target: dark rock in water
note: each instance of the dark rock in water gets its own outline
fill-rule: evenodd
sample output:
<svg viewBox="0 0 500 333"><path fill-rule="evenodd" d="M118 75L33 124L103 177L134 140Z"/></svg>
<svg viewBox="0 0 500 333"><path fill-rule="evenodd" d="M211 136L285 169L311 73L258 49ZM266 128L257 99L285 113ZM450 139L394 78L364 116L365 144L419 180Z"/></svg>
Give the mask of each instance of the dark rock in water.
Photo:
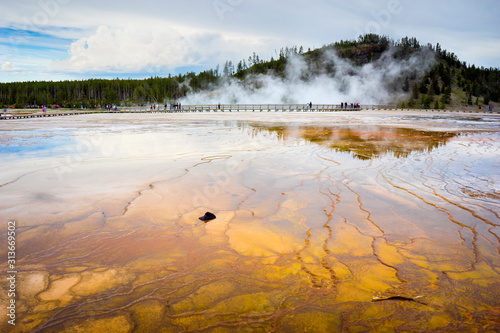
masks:
<svg viewBox="0 0 500 333"><path fill-rule="evenodd" d="M213 213L209 212L206 212L204 216L198 218L201 220L207 222L211 220L216 219L216 217Z"/></svg>

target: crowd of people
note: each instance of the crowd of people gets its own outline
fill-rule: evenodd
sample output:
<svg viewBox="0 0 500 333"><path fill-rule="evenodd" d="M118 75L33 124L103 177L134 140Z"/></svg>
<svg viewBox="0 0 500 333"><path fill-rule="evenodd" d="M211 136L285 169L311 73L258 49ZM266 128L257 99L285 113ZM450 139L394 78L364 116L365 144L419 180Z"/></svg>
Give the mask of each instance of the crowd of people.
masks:
<svg viewBox="0 0 500 333"><path fill-rule="evenodd" d="M110 105L111 104L106 104L104 108L107 110L105 111L110 111L112 110L117 111L118 107L116 104Z"/></svg>
<svg viewBox="0 0 500 333"><path fill-rule="evenodd" d="M341 105L341 109L358 109L360 108L360 104L358 103L350 103L350 104L346 102L342 102Z"/></svg>
<svg viewBox="0 0 500 333"><path fill-rule="evenodd" d="M360 108L360 104L358 103L350 103L350 104L346 102L342 102L340 105L340 108L343 109L358 109ZM314 103L310 102L305 105L306 107L307 108L312 109Z"/></svg>
<svg viewBox="0 0 500 333"><path fill-rule="evenodd" d="M181 109L181 103L179 102L175 102L170 104L170 110L176 110ZM151 111L160 110L160 105L152 104L151 103L150 108ZM166 102L164 105L164 110L166 111L169 105Z"/></svg>
<svg viewBox="0 0 500 333"><path fill-rule="evenodd" d="M180 102L175 102L171 104L170 107L171 110L178 110L182 108L182 106Z"/></svg>

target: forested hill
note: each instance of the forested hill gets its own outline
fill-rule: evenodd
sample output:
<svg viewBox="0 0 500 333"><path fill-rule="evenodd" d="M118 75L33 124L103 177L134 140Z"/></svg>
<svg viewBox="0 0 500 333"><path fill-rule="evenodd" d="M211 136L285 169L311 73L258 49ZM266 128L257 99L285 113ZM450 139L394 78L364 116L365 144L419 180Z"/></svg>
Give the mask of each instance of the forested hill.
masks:
<svg viewBox="0 0 500 333"><path fill-rule="evenodd" d="M276 59L264 60L255 54L237 63L228 60L224 66L198 73L164 77L157 76L142 80L122 79L96 79L54 82L50 81L0 83L0 107L22 107L26 105L58 105L65 107L85 105L89 106L111 104L128 105L170 102L183 97L187 94L211 89L231 77L237 80L244 80L249 77L261 74L285 77L287 65L293 57L300 55L307 65L307 70L299 79L306 81L318 75L334 75L337 69L331 55L347 61L354 66L361 66L376 62L390 51L390 57L396 60L407 59L416 53L429 52L428 56L436 59L429 68L420 73L413 71L402 71L400 76L392 83L405 93L404 97L390 102L409 107L443 108L449 106L486 105L492 102L499 102L500 92L500 77L498 68L483 68L460 61L454 53L444 50L438 45L422 45L414 38L404 38L396 42L386 37L373 34L367 34L355 40L336 42L318 49L305 51L302 47L285 48L276 53Z"/></svg>

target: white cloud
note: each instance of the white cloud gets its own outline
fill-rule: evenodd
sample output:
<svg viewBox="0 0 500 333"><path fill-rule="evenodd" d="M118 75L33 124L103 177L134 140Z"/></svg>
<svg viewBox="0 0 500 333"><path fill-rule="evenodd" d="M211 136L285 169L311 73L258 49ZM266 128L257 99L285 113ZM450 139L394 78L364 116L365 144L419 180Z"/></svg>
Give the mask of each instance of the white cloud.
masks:
<svg viewBox="0 0 500 333"><path fill-rule="evenodd" d="M14 64L9 61L8 61L4 63L3 63L0 68L2 72L14 72L19 71L22 69L17 67Z"/></svg>
<svg viewBox="0 0 500 333"><path fill-rule="evenodd" d="M231 56L246 57L253 51L262 47L262 42L251 36L226 36L213 32L203 32L199 31L186 33L170 27L166 24L155 24L155 28L139 25L132 25L121 28L113 28L102 25L91 36L78 39L71 44L69 51L70 57L68 59L55 62L52 67L60 71L79 72L156 72L164 70L171 70L177 67L186 66L202 65L208 63L212 64L230 59Z"/></svg>

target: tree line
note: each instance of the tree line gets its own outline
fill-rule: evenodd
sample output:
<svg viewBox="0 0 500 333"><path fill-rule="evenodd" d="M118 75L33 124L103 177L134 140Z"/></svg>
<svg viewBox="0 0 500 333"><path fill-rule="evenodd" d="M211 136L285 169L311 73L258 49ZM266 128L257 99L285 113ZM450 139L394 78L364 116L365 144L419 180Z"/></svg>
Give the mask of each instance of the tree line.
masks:
<svg viewBox="0 0 500 333"><path fill-rule="evenodd" d="M434 67L424 75L420 82L414 83L411 89L411 95L406 106L442 109L452 102L452 93L455 97L455 102L465 106L476 105L487 105L491 102L499 102L500 94L500 73L498 68L486 68L482 67L478 68L474 65L468 64L460 61L456 55L441 48L439 42L435 47L428 45L435 52L438 61ZM407 89L409 85L405 85Z"/></svg>
<svg viewBox="0 0 500 333"><path fill-rule="evenodd" d="M135 79L95 79L52 82L54 81L41 81L0 83L0 103L3 107L10 106L22 107L28 105L58 105L62 107L79 107L84 104L90 107L109 104L126 104L162 103L167 100L175 100L186 95L187 91L208 89L210 85L217 82L219 76L215 70L208 70L198 74L192 73L177 76L161 77L156 76L141 80Z"/></svg>
<svg viewBox="0 0 500 333"><path fill-rule="evenodd" d="M355 40L343 40L312 50L296 46L281 48L270 60L264 60L255 53L246 59L240 60L236 65L231 61L226 61L221 70L220 66L197 74L193 72L165 77L156 76L145 79L98 79L58 81L40 81L0 83L0 106L5 107L11 106L22 107L28 105L59 105L63 107L79 107L83 105L90 107L109 104L130 105L136 104L161 103L178 100L189 92L195 92L209 89L228 77L244 80L248 75L265 74L284 76L287 62L291 56L301 55L308 65L311 77L321 72L333 75L335 71L335 64L324 60L327 51L333 51L340 57L349 60L358 66L378 59L387 49L392 48L394 58L399 59L408 57L426 47L434 52L438 61L435 66L419 79L415 76L402 77L397 84L410 96L404 107L443 107L449 104L454 93L463 103L469 105L481 103L487 104L491 101L498 102L500 93L499 75L498 68L483 68L461 62L455 54L442 49L439 44L422 46L416 38L405 37L397 41L375 34L366 34Z"/></svg>

